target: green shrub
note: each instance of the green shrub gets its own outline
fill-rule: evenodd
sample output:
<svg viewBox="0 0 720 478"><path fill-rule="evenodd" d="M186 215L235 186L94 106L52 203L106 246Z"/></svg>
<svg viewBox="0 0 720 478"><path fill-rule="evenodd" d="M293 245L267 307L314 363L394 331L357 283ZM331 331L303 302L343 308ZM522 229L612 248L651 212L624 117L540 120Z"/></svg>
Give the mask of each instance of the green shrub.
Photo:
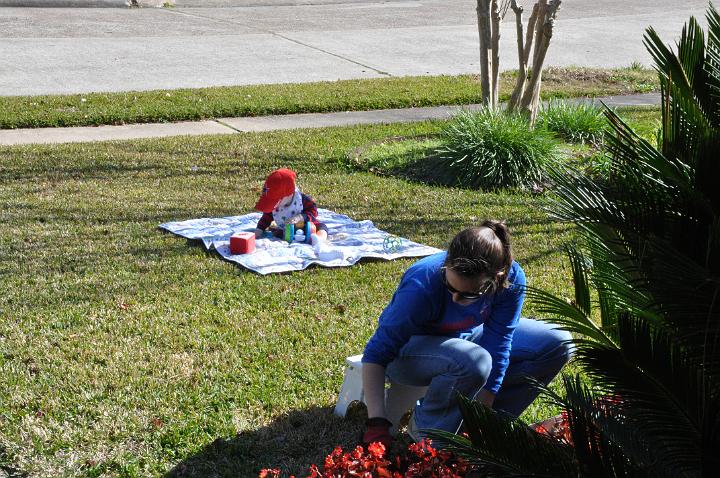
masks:
<svg viewBox="0 0 720 478"><path fill-rule="evenodd" d="M542 181L548 166L554 164L558 158L557 143L545 129L533 129L523 116L491 110L481 110L477 112L464 111L454 117L442 131L441 137L444 143L437 151L442 166L455 178L460 186L493 190L501 188L530 187Z"/></svg>
<svg viewBox="0 0 720 478"><path fill-rule="evenodd" d="M584 172L587 177L598 183L603 184L607 183L610 180L612 171L612 159L606 150L595 150L594 151L580 159L579 164L581 166L579 170Z"/></svg>
<svg viewBox="0 0 720 478"><path fill-rule="evenodd" d="M539 113L539 124L556 133L567 142L588 144L602 145L607 128L607 121L603 114L603 109L594 104L586 102L580 103L572 103L564 101L552 101Z"/></svg>

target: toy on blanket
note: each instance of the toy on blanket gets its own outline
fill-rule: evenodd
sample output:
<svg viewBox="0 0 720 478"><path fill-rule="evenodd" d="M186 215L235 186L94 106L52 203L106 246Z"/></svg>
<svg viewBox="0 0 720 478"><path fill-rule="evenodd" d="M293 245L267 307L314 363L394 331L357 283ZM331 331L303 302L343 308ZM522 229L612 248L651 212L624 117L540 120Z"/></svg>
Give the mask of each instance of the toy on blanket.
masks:
<svg viewBox="0 0 720 478"><path fill-rule="evenodd" d="M392 235L388 235L383 242L383 250L386 252L394 253L399 251L402 246L402 238Z"/></svg>
<svg viewBox="0 0 720 478"><path fill-rule="evenodd" d="M300 221L296 224L286 224L284 238L288 243L297 242L302 242L310 244L312 240L312 234L316 233L316 226L311 222Z"/></svg>
<svg viewBox="0 0 720 478"><path fill-rule="evenodd" d="M275 236L283 238L288 242L305 242L309 243L327 239L327 227L318 220L318 209L315 200L307 194L302 193L296 183L296 172L285 168L281 168L272 172L265 181L260 198L254 207L263 213L258 221L255 231L256 238L262 238L269 227ZM311 230L299 224L301 222L312 222L315 230ZM274 221L276 228L271 228ZM287 227L290 223L293 227ZM298 234L301 230L303 234Z"/></svg>
<svg viewBox="0 0 720 478"><path fill-rule="evenodd" d="M230 238L230 250L231 254L235 255L240 254L245 254L249 253L254 252L255 248L255 234L252 232L240 232L233 234Z"/></svg>

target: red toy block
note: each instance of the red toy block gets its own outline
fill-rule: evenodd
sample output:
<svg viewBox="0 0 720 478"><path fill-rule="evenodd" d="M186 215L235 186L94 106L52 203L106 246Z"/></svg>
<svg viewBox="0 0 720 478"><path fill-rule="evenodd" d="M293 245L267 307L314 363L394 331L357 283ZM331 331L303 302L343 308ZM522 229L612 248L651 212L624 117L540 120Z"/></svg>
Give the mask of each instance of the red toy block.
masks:
<svg viewBox="0 0 720 478"><path fill-rule="evenodd" d="M230 238L230 251L232 255L250 253L255 250L255 232L240 232L233 234Z"/></svg>

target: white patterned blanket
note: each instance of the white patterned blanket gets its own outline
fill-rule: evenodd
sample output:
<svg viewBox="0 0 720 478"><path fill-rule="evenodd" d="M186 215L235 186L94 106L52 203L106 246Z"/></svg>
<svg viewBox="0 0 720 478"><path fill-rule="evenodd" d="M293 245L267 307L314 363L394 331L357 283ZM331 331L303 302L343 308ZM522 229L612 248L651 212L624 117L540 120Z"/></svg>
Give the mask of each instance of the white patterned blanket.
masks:
<svg viewBox="0 0 720 478"><path fill-rule="evenodd" d="M188 239L201 240L207 249L214 249L225 259L262 274L302 270L313 264L329 267L338 267L351 266L364 257L380 258L390 260L405 257L420 257L430 255L441 250L416 243L390 234L376 228L372 222L367 220L357 222L347 216L323 209L319 209L319 219L327 225L329 234L328 240L318 247L302 243L288 243L281 239L273 238L264 238L256 240L256 250L251 254L231 255L229 247L229 239L232 234L243 231L253 231L260 217L260 213L250 213L245 215L216 218L204 218L160 224L160 228Z"/></svg>

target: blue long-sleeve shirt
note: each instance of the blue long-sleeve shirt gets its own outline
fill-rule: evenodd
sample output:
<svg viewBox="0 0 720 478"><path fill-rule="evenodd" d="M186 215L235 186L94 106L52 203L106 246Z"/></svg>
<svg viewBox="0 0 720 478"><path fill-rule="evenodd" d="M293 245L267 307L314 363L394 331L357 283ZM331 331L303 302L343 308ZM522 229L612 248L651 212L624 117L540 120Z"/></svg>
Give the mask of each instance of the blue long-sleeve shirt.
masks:
<svg viewBox="0 0 720 478"><path fill-rule="evenodd" d="M443 284L441 272L447 253L441 252L420 260L411 266L405 273L391 301L380 316L377 329L365 347L362 362L387 366L413 335L442 335L450 337L457 337L484 323L483 335L478 343L492 356L492 370L484 388L493 393L499 390L508 365L513 332L518 324L525 294L526 277L518 262L513 262L508 274L510 286L465 306L453 302L452 295Z"/></svg>

